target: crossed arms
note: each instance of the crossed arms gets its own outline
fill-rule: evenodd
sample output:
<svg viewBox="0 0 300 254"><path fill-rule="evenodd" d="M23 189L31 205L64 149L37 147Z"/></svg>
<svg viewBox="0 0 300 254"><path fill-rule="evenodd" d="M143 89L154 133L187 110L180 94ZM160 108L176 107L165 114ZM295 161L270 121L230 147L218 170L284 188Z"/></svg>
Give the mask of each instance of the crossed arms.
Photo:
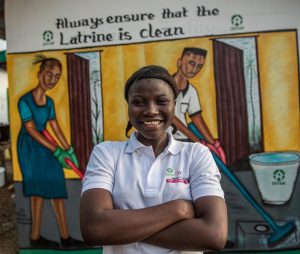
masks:
<svg viewBox="0 0 300 254"><path fill-rule="evenodd" d="M80 206L80 222L83 239L89 244L94 245L118 245L136 242L145 242L154 245L170 249L183 250L221 250L225 245L227 238L227 210L225 202L222 198L214 196L207 196L196 199L194 203L190 201L180 199L171 201L151 207L141 209L123 210L113 209L113 200L110 192L104 189L97 188L85 191L82 195Z"/></svg>

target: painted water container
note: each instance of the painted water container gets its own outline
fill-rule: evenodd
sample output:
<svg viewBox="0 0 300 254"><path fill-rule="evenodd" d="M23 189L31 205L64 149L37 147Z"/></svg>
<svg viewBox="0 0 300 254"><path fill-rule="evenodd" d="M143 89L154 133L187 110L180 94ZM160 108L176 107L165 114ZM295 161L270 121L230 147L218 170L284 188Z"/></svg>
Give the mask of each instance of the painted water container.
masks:
<svg viewBox="0 0 300 254"><path fill-rule="evenodd" d="M300 161L300 152L287 151L289 152L269 152L253 154L249 156L250 160L250 163L254 173L262 199L266 204L277 205L283 205L289 201L293 192L298 172Z"/></svg>

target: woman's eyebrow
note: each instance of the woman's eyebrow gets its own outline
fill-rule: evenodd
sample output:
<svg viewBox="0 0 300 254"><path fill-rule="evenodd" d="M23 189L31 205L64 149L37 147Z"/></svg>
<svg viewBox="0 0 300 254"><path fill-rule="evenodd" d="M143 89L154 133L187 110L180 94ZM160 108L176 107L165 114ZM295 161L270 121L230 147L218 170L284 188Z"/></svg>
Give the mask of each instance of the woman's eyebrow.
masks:
<svg viewBox="0 0 300 254"><path fill-rule="evenodd" d="M140 93L134 93L130 96L135 97L142 97L142 94Z"/></svg>
<svg viewBox="0 0 300 254"><path fill-rule="evenodd" d="M144 98L145 96L143 92L139 93L134 93L132 94L132 98ZM158 98L163 97L167 97L169 96L165 93L161 93L163 94L158 94L154 96Z"/></svg>

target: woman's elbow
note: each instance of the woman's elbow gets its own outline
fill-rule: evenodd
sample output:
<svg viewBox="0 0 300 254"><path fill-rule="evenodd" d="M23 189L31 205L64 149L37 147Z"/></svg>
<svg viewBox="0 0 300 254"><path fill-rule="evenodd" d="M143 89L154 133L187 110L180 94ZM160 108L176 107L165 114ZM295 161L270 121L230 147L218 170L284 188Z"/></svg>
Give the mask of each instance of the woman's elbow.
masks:
<svg viewBox="0 0 300 254"><path fill-rule="evenodd" d="M104 232L101 228L97 227L94 226L96 225L83 225L85 226L81 226L81 234L83 239L87 245L94 246L101 246L105 245L105 235L101 232Z"/></svg>
<svg viewBox="0 0 300 254"><path fill-rule="evenodd" d="M227 230L216 230L218 231L213 233L211 239L211 244L210 249L214 251L219 251L223 250L227 242L228 237L228 233Z"/></svg>
<svg viewBox="0 0 300 254"><path fill-rule="evenodd" d="M100 245L99 241L95 238L95 231L93 234L93 231L90 226L86 225L80 227L81 229L81 234L83 239L85 243L91 246Z"/></svg>

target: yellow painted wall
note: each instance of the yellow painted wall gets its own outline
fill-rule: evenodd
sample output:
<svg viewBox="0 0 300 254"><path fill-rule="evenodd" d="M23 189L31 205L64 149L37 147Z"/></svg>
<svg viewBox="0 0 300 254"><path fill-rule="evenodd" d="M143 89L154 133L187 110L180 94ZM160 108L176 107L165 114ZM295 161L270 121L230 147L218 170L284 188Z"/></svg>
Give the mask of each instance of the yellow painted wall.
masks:
<svg viewBox="0 0 300 254"><path fill-rule="evenodd" d="M184 47L201 47L207 49L208 53L205 65L197 76L190 81L198 90L204 118L214 137L218 138L217 127L216 94L213 67L213 54L211 37L190 39L119 46L92 48L93 51L101 50L101 69L104 123L104 140L125 140L125 130L127 123L127 107L123 91L124 85L129 76L137 69L145 65L153 64L162 65L172 73L176 72L176 64ZM258 63L260 79L261 101L264 143L266 151L300 150L299 101L299 89L298 56L296 38L296 32L282 32L251 34L244 36L258 35ZM15 181L22 180L17 159L16 144L17 138L21 125L17 104L19 97L37 85L38 66L33 66L34 53L20 54L8 55L8 62L11 130L14 174ZM55 88L47 94L55 101L57 118L69 142L70 139L68 93L66 65L66 52L79 52L79 50L71 51L41 52L46 56L58 58L63 63L63 71L61 79ZM65 170L66 178L76 178L75 174L69 170ZM80 52L87 51L88 49L80 50Z"/></svg>
<svg viewBox="0 0 300 254"><path fill-rule="evenodd" d="M262 108L263 128L265 151L300 150L299 97L299 82L297 41L295 32L284 32L280 33L270 33L260 34L258 38L259 65Z"/></svg>

